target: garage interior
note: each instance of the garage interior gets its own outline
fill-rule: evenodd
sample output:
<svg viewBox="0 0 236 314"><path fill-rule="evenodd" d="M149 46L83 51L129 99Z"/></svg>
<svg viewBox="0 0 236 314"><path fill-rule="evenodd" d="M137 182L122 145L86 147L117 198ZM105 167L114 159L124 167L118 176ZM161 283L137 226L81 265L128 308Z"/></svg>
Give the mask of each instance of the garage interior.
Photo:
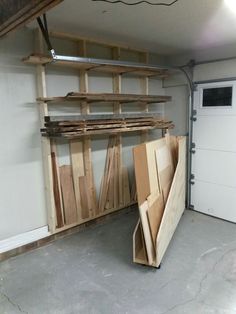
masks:
<svg viewBox="0 0 236 314"><path fill-rule="evenodd" d="M236 148L234 139L236 112L236 4L234 0L154 0L150 1L64 0L6 1L0 2L0 86L2 101L1 107L0 206L0 313L160 313L236 313L236 227L235 158Z"/></svg>

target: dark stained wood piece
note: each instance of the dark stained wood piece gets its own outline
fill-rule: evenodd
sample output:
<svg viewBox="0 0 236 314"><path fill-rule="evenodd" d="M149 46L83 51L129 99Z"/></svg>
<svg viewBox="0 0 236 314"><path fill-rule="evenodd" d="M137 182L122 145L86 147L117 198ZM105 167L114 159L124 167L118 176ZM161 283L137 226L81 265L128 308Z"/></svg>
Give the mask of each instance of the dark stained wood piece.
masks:
<svg viewBox="0 0 236 314"><path fill-rule="evenodd" d="M5 0L0 0L0 37L1 37L14 30L20 27L25 25L31 21L44 13L64 0Z"/></svg>
<svg viewBox="0 0 236 314"><path fill-rule="evenodd" d="M171 101L172 97L170 96L149 95L131 94L124 94L102 93L80 93L70 92L72 93L68 93L66 96L54 97L43 97L37 98L37 101L50 103L73 102L73 101L80 102L85 101L89 103L111 102L128 103L135 103L139 102L150 103L162 103L166 102Z"/></svg>
<svg viewBox="0 0 236 314"><path fill-rule="evenodd" d="M56 214L57 222L57 228L61 228L64 224L63 222L63 218L62 213L63 213L62 206L60 198L60 194L59 189L60 189L58 179L58 172L57 167L56 156L54 152L51 153L52 166L53 182L53 186L54 198Z"/></svg>

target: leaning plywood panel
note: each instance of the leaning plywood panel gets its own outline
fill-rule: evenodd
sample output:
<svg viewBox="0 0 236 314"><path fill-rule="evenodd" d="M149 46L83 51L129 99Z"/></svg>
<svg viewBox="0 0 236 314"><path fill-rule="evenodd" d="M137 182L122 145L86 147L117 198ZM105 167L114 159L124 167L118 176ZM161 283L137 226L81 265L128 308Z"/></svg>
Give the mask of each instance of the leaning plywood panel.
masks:
<svg viewBox="0 0 236 314"><path fill-rule="evenodd" d="M156 267L159 266L169 244L174 233L185 208L186 181L186 138L181 136L178 140L178 148L179 146L178 154L178 161L177 166L168 198L165 208L161 223L158 233L156 241Z"/></svg>

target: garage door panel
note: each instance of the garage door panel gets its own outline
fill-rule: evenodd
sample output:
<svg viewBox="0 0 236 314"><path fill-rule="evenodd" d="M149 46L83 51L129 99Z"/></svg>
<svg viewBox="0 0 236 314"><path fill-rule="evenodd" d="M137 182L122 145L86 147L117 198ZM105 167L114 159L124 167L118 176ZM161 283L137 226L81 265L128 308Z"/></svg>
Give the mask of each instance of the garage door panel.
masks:
<svg viewBox="0 0 236 314"><path fill-rule="evenodd" d="M236 131L236 116L197 116L197 120L194 124L193 136L193 140L197 148L213 150L230 151L236 152L236 141L233 140L233 136Z"/></svg>
<svg viewBox="0 0 236 314"><path fill-rule="evenodd" d="M192 171L194 175L196 180L199 180L213 183L232 187L236 187L236 153L217 151L203 150L197 149L195 153L192 158Z"/></svg>
<svg viewBox="0 0 236 314"><path fill-rule="evenodd" d="M195 210L230 221L235 221L236 209L235 205L236 203L236 189L224 186L198 181L196 180L194 185L192 189L192 201Z"/></svg>
<svg viewBox="0 0 236 314"><path fill-rule="evenodd" d="M236 129L236 81L228 82L210 82L206 84L198 84L194 96L194 106L196 119L193 123L193 142L195 145L195 154L192 154L192 167L191 172L194 176L194 183L191 188L191 203L196 211L202 212L207 214L231 221L236 223L236 143L235 139Z"/></svg>

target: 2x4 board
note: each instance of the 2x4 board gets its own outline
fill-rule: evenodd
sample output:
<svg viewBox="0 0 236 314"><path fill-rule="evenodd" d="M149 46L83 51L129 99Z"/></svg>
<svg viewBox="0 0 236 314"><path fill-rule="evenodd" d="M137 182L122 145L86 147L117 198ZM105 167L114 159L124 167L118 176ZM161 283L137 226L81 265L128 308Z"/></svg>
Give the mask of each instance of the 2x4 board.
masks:
<svg viewBox="0 0 236 314"><path fill-rule="evenodd" d="M159 266L169 244L177 226L185 208L186 180L186 137L177 137L166 135L166 137L159 140L139 145L133 149L138 202L140 218L135 229L133 236L133 254L134 262L151 266L158 267Z"/></svg>

